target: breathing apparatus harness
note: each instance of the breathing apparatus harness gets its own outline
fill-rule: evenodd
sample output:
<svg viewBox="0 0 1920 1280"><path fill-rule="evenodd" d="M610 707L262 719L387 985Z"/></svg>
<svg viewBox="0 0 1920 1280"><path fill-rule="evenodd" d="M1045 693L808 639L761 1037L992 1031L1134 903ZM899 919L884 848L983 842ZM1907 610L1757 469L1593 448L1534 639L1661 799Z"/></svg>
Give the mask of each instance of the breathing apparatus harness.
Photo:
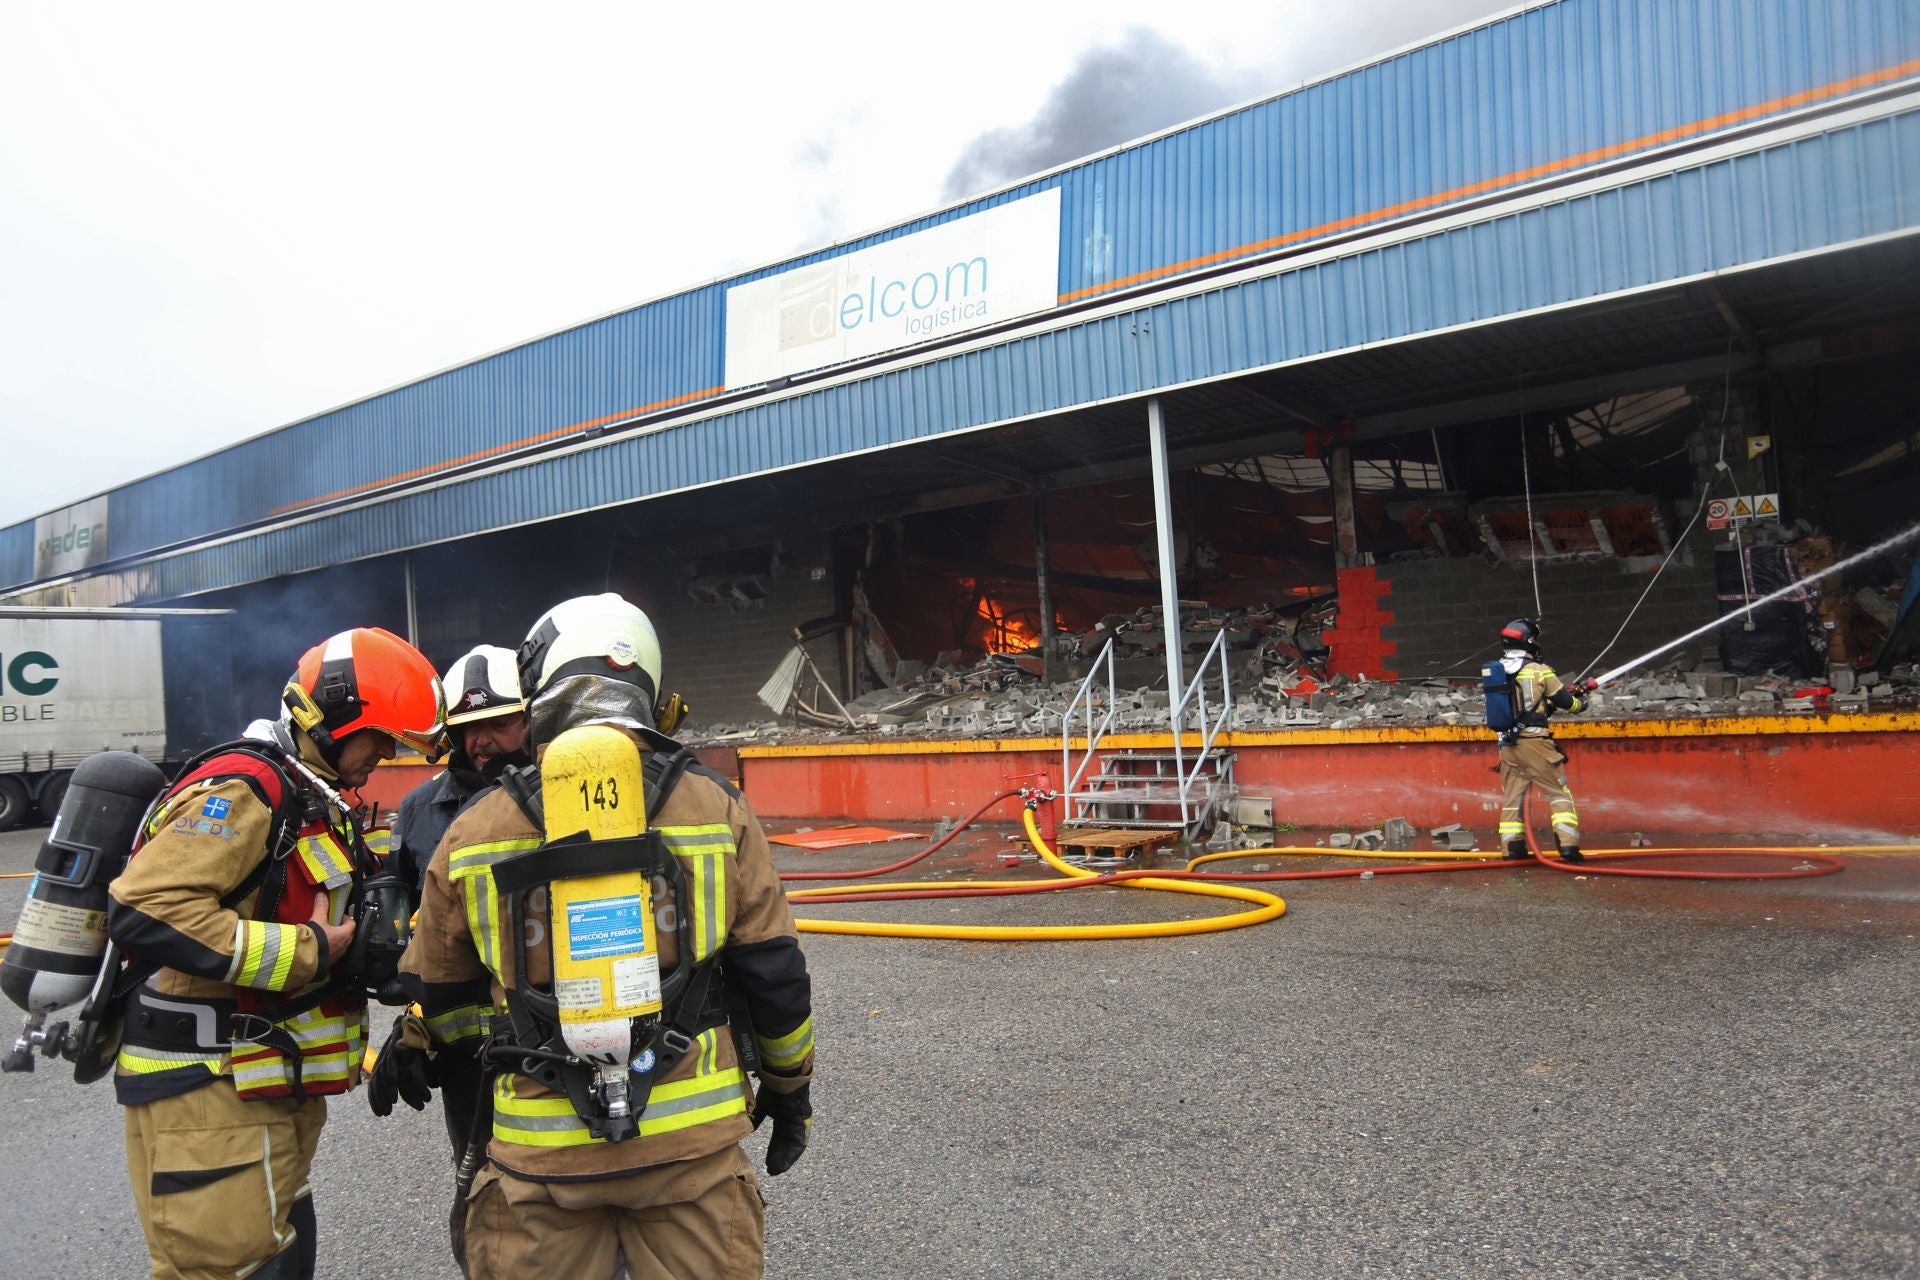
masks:
<svg viewBox="0 0 1920 1280"><path fill-rule="evenodd" d="M302 1077L303 1049L283 1023L333 999L358 991L377 995L395 979L399 959L410 938L411 886L381 865L364 843L347 800L304 764L283 726L275 726L272 740L250 737L210 748L193 757L150 805L138 828L142 835L203 766L217 758L240 756L255 766L241 775L265 799L262 774L273 777L279 790L263 857L242 883L218 901L229 911L258 891L253 919L272 920L286 891L290 860L304 829L322 823L349 854L352 875L345 913L357 922L350 950L320 983L292 999L257 1010L241 1010L233 1000L163 997L146 991L145 982L164 965L154 960L124 959L117 944L109 942L95 986L79 1016L74 1045L77 1080L86 1084L111 1072L129 1014L138 1020L140 1042L158 1047L205 1051L249 1043L276 1050L288 1060L294 1099L304 1102L307 1096Z"/></svg>
<svg viewBox="0 0 1920 1280"><path fill-rule="evenodd" d="M490 1077L502 1070L522 1074L567 1097L593 1137L615 1143L635 1136L651 1090L694 1048L696 1035L731 1022L718 950L697 962L693 959L692 903L684 870L657 830L649 828L636 835L594 838L584 831L555 839L494 864L492 874L514 943L514 983L506 986L507 1028L497 1025L480 1055ZM637 874L667 883L677 905L677 963L658 978L658 1011L630 1017L605 1050L589 1059L570 1038L569 1000L560 991L561 904L554 900L555 883L594 877L629 877ZM648 747L640 762L645 815L659 812L694 759L692 752L664 734L639 730ZM555 762L552 746L542 764L509 769L500 784L536 828L547 831L546 794L553 780L541 773ZM543 905L552 911L553 990L538 990L526 979L529 925L540 924ZM468 1167L486 1144L470 1140L460 1174L470 1180ZM651 900L641 900L651 941Z"/></svg>
<svg viewBox="0 0 1920 1280"><path fill-rule="evenodd" d="M1541 708L1525 706L1517 675L1526 664L1537 660L1528 654L1516 663L1504 658L1489 661L1483 665L1483 691L1485 698L1485 724L1499 734L1499 746L1510 746L1519 738L1523 729L1549 727L1549 717Z"/></svg>

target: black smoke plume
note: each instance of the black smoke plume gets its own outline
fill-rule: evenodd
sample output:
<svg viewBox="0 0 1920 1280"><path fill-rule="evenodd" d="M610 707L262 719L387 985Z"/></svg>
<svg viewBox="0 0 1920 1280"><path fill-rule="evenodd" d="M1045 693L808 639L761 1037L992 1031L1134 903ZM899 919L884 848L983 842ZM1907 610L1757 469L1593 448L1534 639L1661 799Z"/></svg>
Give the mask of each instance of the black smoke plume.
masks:
<svg viewBox="0 0 1920 1280"><path fill-rule="evenodd" d="M986 132L969 143L945 180L944 198L961 199L1254 98L1284 92L1303 81L1474 21L1506 7L1504 0L1369 0L1365 5L1301 6L1287 46L1256 67L1215 68L1144 27L1124 32L1117 42L1087 51L1050 93L1035 118L1025 125Z"/></svg>
<svg viewBox="0 0 1920 1280"><path fill-rule="evenodd" d="M1244 76L1216 74L1188 53L1144 28L1127 32L1118 43L1090 50L1048 97L1036 118L1023 126L986 132L970 143L945 180L944 198L956 199L1027 176L1227 106L1252 95L1251 82Z"/></svg>

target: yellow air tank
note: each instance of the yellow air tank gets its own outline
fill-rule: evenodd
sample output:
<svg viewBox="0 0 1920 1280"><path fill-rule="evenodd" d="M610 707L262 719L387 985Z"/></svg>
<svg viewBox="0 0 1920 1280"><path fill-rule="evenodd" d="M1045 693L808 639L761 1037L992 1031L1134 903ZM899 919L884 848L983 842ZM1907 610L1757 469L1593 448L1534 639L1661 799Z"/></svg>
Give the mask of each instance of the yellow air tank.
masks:
<svg viewBox="0 0 1920 1280"><path fill-rule="evenodd" d="M663 1008L659 956L649 880L636 854L632 870L555 880L549 885L553 986L563 1037L570 1051L599 1071L599 1093L611 1117L629 1115L628 1077L634 1019L658 1015ZM631 738L611 726L587 726L563 732L545 749L541 770L547 844L632 840L647 832L641 751Z"/></svg>

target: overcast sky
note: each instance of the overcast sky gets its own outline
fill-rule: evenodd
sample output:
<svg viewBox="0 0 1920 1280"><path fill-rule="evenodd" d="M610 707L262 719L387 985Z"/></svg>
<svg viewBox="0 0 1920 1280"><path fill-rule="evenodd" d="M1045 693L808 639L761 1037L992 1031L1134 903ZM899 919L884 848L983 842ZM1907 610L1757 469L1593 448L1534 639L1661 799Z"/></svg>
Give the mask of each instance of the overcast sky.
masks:
<svg viewBox="0 0 1920 1280"><path fill-rule="evenodd" d="M1203 112L1265 94L1506 7L1498 0L1033 3L674 6L588 3L177 4L0 2L0 435L7 445L0 526L283 424L539 334L884 224Z"/></svg>

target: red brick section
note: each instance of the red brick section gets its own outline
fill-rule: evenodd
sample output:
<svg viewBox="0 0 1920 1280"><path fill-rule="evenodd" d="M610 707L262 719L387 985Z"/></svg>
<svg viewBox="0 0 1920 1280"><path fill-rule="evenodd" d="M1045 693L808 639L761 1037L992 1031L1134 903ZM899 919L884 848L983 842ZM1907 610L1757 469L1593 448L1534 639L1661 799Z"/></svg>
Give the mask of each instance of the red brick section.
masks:
<svg viewBox="0 0 1920 1280"><path fill-rule="evenodd" d="M1383 631L1395 621L1388 601L1393 585L1379 576L1374 566L1337 569L1339 612L1335 624L1323 633L1329 645L1328 673L1383 679L1396 679L1394 660L1398 645L1384 638Z"/></svg>

